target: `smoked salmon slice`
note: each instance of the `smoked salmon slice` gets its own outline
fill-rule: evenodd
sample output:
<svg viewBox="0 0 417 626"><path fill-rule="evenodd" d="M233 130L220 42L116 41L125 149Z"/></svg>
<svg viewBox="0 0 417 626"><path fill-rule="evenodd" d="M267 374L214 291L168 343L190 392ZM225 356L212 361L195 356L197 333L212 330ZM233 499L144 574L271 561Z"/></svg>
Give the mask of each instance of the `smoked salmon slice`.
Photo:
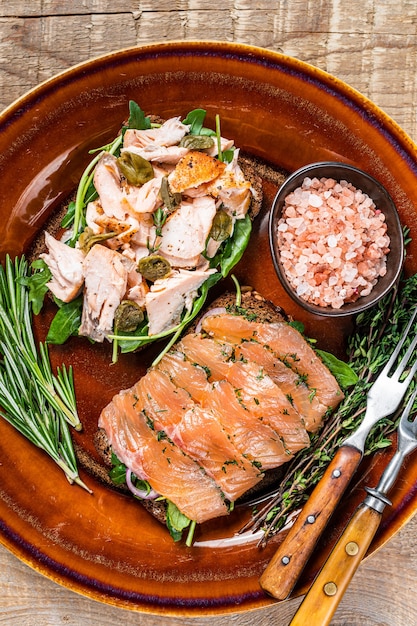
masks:
<svg viewBox="0 0 417 626"><path fill-rule="evenodd" d="M253 414L245 408L238 398L234 388L227 380L221 380L213 384L211 393L207 395L204 401L204 406L214 412L218 417L233 443L240 452L253 462L263 471L275 468L290 460L291 456L289 450L285 448L281 438L271 427L259 418L254 418Z"/></svg>
<svg viewBox="0 0 417 626"><path fill-rule="evenodd" d="M178 349L186 355L187 359L192 363L197 364L206 369L209 380L220 380L226 378L230 367L230 363L234 356L234 350L233 346L226 343L221 344L199 334L190 334L184 336L178 344Z"/></svg>
<svg viewBox="0 0 417 626"><path fill-rule="evenodd" d="M169 378L161 371L153 369L134 386L133 394L136 399L136 409L143 411L157 432L163 432L183 451L201 465L217 484L228 500L234 501L261 480L262 476L261 472L237 450L214 413L194 402L191 397L184 389L176 387Z"/></svg>
<svg viewBox="0 0 417 626"><path fill-rule="evenodd" d="M236 346L235 350L236 358L253 362L264 368L264 370L268 375L284 392L303 418L305 427L308 432L315 432L322 422L324 416L328 410L327 406L321 403L314 390L307 385L303 377L293 370L281 360L277 358L270 348L254 341L244 342Z"/></svg>
<svg viewBox="0 0 417 626"><path fill-rule="evenodd" d="M202 402L211 391L212 387L207 378L207 373L204 368L187 360L185 354L177 350L166 353L157 365L157 369L168 375L175 385L184 389L189 393L194 401Z"/></svg>
<svg viewBox="0 0 417 626"><path fill-rule="evenodd" d="M99 426L105 430L114 453L140 479L147 480L154 490L174 503L180 511L190 519L200 523L214 517L226 515L228 510L220 490L214 482L193 459L188 456L173 443L165 438L158 437L158 433L151 428L144 413L137 410L132 390L121 391L103 410L99 420Z"/></svg>
<svg viewBox="0 0 417 626"><path fill-rule="evenodd" d="M285 394L266 373L262 367L254 363L237 361L231 365L227 380L237 389L241 400L244 405L252 414L268 424L279 434L283 441L285 447L291 454L310 445L310 439L301 416Z"/></svg>
<svg viewBox="0 0 417 626"><path fill-rule="evenodd" d="M256 418L260 418L274 429L283 440L285 446L291 454L309 445L310 441L301 417L285 394L257 364L234 360L235 356L233 347L229 344L195 334L189 334L179 343L179 348L183 350L189 360L207 368L209 380L213 381L225 379L232 384L239 394L241 402Z"/></svg>
<svg viewBox="0 0 417 626"><path fill-rule="evenodd" d="M284 446L281 438L274 430L260 419L256 419L252 413L245 408L239 399L233 386L226 380L217 381L213 384L207 380L207 369L188 361L185 354L176 350L167 353L156 367L168 375L175 385L184 389L189 393L192 399L214 413L236 449L263 471L277 467L288 461L291 456Z"/></svg>
<svg viewBox="0 0 417 626"><path fill-rule="evenodd" d="M242 315L225 314L206 317L202 323L202 328L213 337L233 343L239 344L243 341L255 341L269 347L277 357L290 367L298 374L303 377L306 384L317 396L320 402L329 409L335 408L343 398L343 394L335 378L303 337L299 331L289 324L285 322L265 323L250 321Z"/></svg>

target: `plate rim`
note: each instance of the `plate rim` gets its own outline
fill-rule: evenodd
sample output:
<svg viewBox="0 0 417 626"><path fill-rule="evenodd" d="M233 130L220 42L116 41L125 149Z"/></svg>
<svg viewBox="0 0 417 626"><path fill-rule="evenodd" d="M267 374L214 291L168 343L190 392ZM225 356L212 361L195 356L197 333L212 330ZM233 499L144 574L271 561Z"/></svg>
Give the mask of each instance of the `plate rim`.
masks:
<svg viewBox="0 0 417 626"><path fill-rule="evenodd" d="M414 168L417 174L417 146L402 128L388 115L368 98L346 83L327 72L294 57L260 47L247 44L209 40L192 41L172 40L168 42L153 42L148 44L123 48L85 60L55 74L24 93L7 106L0 114L0 125L8 122L28 100L33 101L45 95L48 90L56 86L63 79L74 77L90 67L101 64L124 55L128 56L137 53L151 53L162 47L166 51L192 49L202 51L214 46L218 54L223 51L233 52L260 61L260 57L265 57L271 64L275 62L296 69L301 73L306 73L336 91L343 92L343 97L350 96L358 107L365 106L368 115L378 113L379 124L386 127L384 132L393 136L405 154L409 154L409 158L414 164ZM136 606L106 597L99 598L96 591L89 592L82 585L63 583L61 577L49 571L47 567L41 567L36 560L24 556L24 550L4 536L3 531L0 535L0 543L18 558L36 571L74 591L93 599L120 607L143 612L176 616L197 615L201 616L219 614L217 610L205 612L177 608L168 614L165 607L158 611L156 606L149 608ZM395 518L392 523L394 530L388 537L384 526L374 542L372 552L379 549L397 533L413 516L417 507L417 497L413 509L410 502L405 513L401 519ZM227 613L263 607L274 602L266 597L249 600L249 604L242 607L221 605L221 613ZM304 593L302 588L297 590L298 594ZM414 151L414 158L410 157Z"/></svg>

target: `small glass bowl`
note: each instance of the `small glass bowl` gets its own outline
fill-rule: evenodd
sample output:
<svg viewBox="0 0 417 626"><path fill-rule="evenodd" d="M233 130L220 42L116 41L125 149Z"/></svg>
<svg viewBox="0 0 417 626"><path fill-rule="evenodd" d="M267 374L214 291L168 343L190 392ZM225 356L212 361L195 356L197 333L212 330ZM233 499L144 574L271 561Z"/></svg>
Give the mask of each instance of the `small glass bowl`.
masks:
<svg viewBox="0 0 417 626"><path fill-rule="evenodd" d="M328 161L310 164L299 169L290 175L282 185L278 191L273 202L269 220L269 239L272 258L276 272L285 290L299 306L311 313L329 317L342 317L356 314L371 307L388 293L400 277L404 261L404 242L403 231L396 208L389 194L379 182L363 171L353 166L344 163ZM287 278L281 263L276 233L277 226L282 213L286 196L300 186L306 177L313 178L332 178L337 181L346 180L365 193L373 200L377 208L385 214L387 229L387 233L390 238L390 251L387 256L387 271L385 276L379 278L369 295L361 296L354 302L345 303L341 308L324 307L310 303L297 294Z"/></svg>

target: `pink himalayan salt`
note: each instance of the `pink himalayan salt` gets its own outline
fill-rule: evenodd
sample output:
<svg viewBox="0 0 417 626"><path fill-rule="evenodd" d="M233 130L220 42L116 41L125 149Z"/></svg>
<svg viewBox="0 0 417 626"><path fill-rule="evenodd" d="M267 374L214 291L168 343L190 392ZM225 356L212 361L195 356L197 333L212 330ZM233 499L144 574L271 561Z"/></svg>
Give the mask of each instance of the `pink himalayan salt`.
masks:
<svg viewBox="0 0 417 626"><path fill-rule="evenodd" d="M286 197L281 219L278 223L276 234L283 268L288 280L298 296L313 304L325 307L340 308L344 303L356 301L360 296L368 295L380 277L386 274L386 256L389 252L390 243L384 214L376 208L371 198L348 182L343 180L339 182L331 178L306 178L301 185Z"/></svg>

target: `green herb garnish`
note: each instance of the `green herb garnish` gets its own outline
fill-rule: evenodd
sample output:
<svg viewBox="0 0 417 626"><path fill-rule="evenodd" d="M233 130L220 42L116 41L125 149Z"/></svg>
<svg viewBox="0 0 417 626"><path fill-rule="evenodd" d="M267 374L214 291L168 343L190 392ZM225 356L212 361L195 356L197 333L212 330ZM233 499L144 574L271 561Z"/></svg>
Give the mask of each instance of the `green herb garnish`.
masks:
<svg viewBox="0 0 417 626"><path fill-rule="evenodd" d="M81 323L83 299L82 295L77 298L67 303L59 302L55 299L56 304L58 305L59 309L53 319L48 331L46 338L46 343L50 344L61 345L66 342L69 337L78 335L78 330Z"/></svg>
<svg viewBox="0 0 417 626"><path fill-rule="evenodd" d="M108 339L116 340L122 353L127 353L135 350L156 340L163 339L170 337L169 342L159 354L153 362L151 366L155 366L176 342L186 327L198 314L201 310L206 300L210 288L223 277L219 273L214 273L204 282L199 291L199 295L194 301L191 310L185 313L180 323L168 330L155 335L149 336L147 333L147 324L145 319L144 324L133 333L121 335L110 335Z"/></svg>
<svg viewBox="0 0 417 626"><path fill-rule="evenodd" d="M179 510L175 504L168 500L167 503L166 521L171 537L176 541L181 540L183 531L190 526L190 519L186 516Z"/></svg>
<svg viewBox="0 0 417 626"><path fill-rule="evenodd" d="M137 155L122 151L124 137L127 129L144 130L161 126L161 124L153 123L136 102L129 101L129 118L116 138L106 145L89 152L94 156L83 172L76 193L75 201L69 203L68 210L62 222L62 226L71 230L67 244L72 247L76 246L87 252L96 242L115 237L114 231L94 236L86 222L87 205L98 197L94 184L94 175L96 167L105 152L114 155L127 180L133 184L141 184L151 176L152 165ZM167 338L171 339L168 347L172 345L184 329L198 314L207 296L207 289L222 278L226 277L241 258L248 244L252 229L250 216L236 220L234 226L230 217L219 209L211 236L221 244L214 258L209 259L210 269L216 269L216 273L209 277L200 289L191 310L184 310L181 322L174 327L157 335L148 336L148 321L145 314L143 322L138 325L134 332L122 332L120 327L113 326L113 334L107 337L113 342L112 361L117 362L119 352L130 352L146 344ZM182 122L190 127L186 139L191 142L192 149L205 149L217 142L219 161L232 161L234 149L221 152L220 117L216 116L216 131L204 126L206 112L203 108L191 110ZM182 195L170 191L167 177L163 177L161 183L160 194L163 204L153 214L153 221L156 235L148 240L147 245L150 255L156 255L160 246L163 228L170 214L180 207ZM68 337L77 334L76 324L80 319L80 307L78 303L70 308L57 302L60 309L57 313L47 337L47 342L56 344L65 342ZM41 309L44 295L47 291L46 283L51 279L49 270L45 264L47 271L32 276L30 285L37 303L37 313Z"/></svg>
<svg viewBox="0 0 417 626"><path fill-rule="evenodd" d="M72 372L71 368L67 369L64 365L53 375L47 349L43 343L36 346L32 328L32 311L29 299L29 290L26 284L29 273L28 262L23 258L16 258L14 263L8 255L4 267L0 266L0 352L2 357L0 364L0 415L30 441L49 455L65 473L69 481L77 484L90 491L78 476L77 463L70 434L69 425L81 431L81 424L77 413Z"/></svg>
<svg viewBox="0 0 417 626"><path fill-rule="evenodd" d="M378 374L389 358L393 347L398 341L404 330L409 318L409 310L417 304L417 274L403 281L398 291L394 290L371 309L357 316L355 329L348 340L348 364L355 374L347 376L347 370L339 370L339 383L343 386L352 382L354 386L347 391L345 398L334 413L326 421L320 432L311 436L311 446L299 452L287 466L279 488L267 504L254 513L253 517L242 530L253 530L264 529L264 534L261 543L263 545L284 526L290 514L302 506L311 491L321 478L328 464L346 437L359 426L365 413L367 392ZM390 437L397 425L396 415L381 421L375 425L366 441L365 456L391 445ZM329 368L336 374L334 360L325 353L321 353Z"/></svg>

